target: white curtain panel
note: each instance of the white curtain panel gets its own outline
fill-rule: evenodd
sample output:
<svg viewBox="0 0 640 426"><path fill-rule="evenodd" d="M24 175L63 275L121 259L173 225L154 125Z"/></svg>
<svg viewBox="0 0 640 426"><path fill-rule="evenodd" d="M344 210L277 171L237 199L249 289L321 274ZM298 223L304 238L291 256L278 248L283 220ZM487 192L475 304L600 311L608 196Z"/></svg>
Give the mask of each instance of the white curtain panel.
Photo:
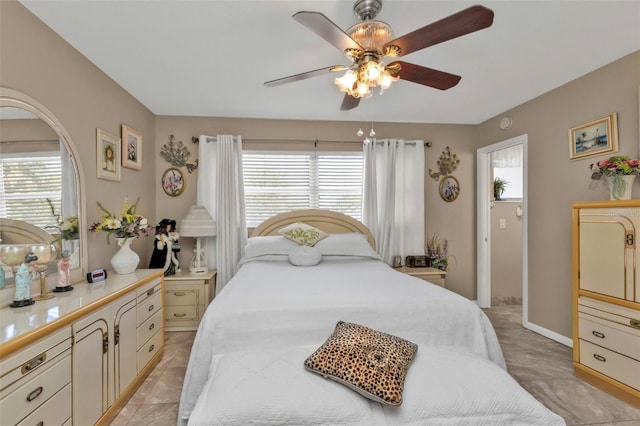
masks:
<svg viewBox="0 0 640 426"><path fill-rule="evenodd" d="M242 142L240 136L222 135L215 137L203 135L199 139L199 160L197 190L197 204L204 205L210 213L217 225L217 236L213 238L205 238L205 248L207 253L209 266L217 268L216 289L217 294L236 273L238 262L242 258L247 239L247 231L245 215L243 174L242 163Z"/></svg>
<svg viewBox="0 0 640 426"><path fill-rule="evenodd" d="M406 141L399 139L374 140L363 147L364 163L363 221L374 234L378 253L386 263L393 264L393 256L401 256L402 260L409 254L424 254L424 150L423 141Z"/></svg>

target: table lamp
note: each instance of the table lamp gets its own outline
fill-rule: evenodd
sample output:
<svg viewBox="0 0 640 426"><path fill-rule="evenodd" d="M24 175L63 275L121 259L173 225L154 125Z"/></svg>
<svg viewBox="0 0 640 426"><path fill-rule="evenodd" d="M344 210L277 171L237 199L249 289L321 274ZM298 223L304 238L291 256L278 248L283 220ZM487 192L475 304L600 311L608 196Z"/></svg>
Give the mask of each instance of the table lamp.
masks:
<svg viewBox="0 0 640 426"><path fill-rule="evenodd" d="M201 205L192 205L187 214L183 219L178 229L179 235L187 237L195 237L196 241L196 247L194 250L194 255L191 261L189 270L191 275L200 275L208 272L208 268L206 259L203 248L201 246L201 237L211 236L215 236L217 229L216 224L205 207Z"/></svg>

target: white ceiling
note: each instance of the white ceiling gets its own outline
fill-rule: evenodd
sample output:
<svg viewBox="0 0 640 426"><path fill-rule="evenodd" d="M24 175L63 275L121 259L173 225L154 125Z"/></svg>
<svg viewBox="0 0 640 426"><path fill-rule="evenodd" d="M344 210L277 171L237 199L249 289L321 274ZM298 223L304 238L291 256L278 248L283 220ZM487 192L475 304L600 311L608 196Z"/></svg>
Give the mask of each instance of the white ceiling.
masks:
<svg viewBox="0 0 640 426"><path fill-rule="evenodd" d="M576 1L488 1L476 2L494 10L495 16L492 27L404 56L402 60L460 75L463 79L455 88L442 91L400 80L383 94L362 101L359 107L350 111L339 111L343 96L333 84L335 73L271 88L263 86L264 81L338 64L350 64L340 51L291 18L294 13L302 10L322 12L344 30L358 21L352 11L353 1L318 0L314 1L236 0L165 1L19 0L31 11L114 80L157 115L171 115L363 121L477 124L630 53L640 49L640 1ZM388 22L398 37L477 3L463 1L386 0L377 19Z"/></svg>

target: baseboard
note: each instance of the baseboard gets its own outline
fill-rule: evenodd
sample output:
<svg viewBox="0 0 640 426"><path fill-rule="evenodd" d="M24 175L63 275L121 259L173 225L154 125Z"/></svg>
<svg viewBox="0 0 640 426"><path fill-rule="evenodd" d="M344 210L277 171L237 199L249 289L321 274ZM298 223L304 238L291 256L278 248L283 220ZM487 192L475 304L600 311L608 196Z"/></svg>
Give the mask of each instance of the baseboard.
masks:
<svg viewBox="0 0 640 426"><path fill-rule="evenodd" d="M573 341L572 339L537 325L527 321L523 323L524 327L534 332L564 345L571 348L573 347Z"/></svg>

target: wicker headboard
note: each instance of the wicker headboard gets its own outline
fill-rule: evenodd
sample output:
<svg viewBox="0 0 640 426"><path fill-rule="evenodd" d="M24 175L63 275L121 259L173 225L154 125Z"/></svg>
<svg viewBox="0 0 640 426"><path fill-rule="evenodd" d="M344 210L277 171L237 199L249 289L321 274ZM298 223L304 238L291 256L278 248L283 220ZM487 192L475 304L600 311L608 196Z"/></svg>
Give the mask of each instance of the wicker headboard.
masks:
<svg viewBox="0 0 640 426"><path fill-rule="evenodd" d="M364 234L371 246L375 249L375 240L371 232L364 224L349 216L335 211L316 209L308 209L304 210L297 210L279 214L266 220L253 230L251 237L257 236L276 235L278 230L289 224L297 222L303 222L329 233L341 233L358 232Z"/></svg>

